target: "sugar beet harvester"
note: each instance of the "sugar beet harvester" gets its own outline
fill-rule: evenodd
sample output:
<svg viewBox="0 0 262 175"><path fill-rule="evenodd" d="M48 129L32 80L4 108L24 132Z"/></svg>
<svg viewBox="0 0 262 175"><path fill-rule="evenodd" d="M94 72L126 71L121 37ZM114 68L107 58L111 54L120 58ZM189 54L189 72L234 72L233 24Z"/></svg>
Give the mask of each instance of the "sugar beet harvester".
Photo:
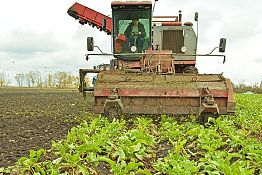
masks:
<svg viewBox="0 0 262 175"><path fill-rule="evenodd" d="M193 23L189 22L182 23L182 15L180 11L178 16L156 16L152 17L152 1L113 1L111 5L112 9L112 18L104 15L80 4L76 3L69 8L68 14L78 20L82 24L88 24L101 30L112 36L113 50L112 54L103 53L98 46L95 46L92 37L87 37L87 45L88 51L93 51L97 47L101 52L101 54L90 53L86 55L87 61L90 56L98 55L103 56L111 55L114 57L109 64L100 66L93 69L80 69L80 82L79 91L85 95L86 91L94 91L94 112L104 114L111 118L120 116L123 114L194 114L199 115L199 121L202 123L207 121L208 117L216 117L220 114L231 114L235 112L235 101L231 81L220 74L199 74L198 70L195 66L196 62L196 56L220 56L225 59L225 55L201 54L196 54L197 46L197 36L193 29ZM86 73L98 73L97 78L92 88L86 87L85 79ZM222 38L218 47L220 52L225 52L226 39ZM198 13L195 13L195 21L198 22Z"/></svg>

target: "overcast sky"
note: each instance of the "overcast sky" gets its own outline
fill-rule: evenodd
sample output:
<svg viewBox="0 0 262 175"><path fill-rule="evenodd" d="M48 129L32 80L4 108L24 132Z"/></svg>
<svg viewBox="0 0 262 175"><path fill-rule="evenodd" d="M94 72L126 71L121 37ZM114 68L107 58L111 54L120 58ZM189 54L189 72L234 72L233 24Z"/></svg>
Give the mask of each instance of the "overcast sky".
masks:
<svg viewBox="0 0 262 175"><path fill-rule="evenodd" d="M76 1L68 0L9 0L0 2L0 72L5 72L12 79L16 73L32 71L48 72L65 71L78 74L78 68L86 68L103 63L109 63L110 58L103 59L94 57L87 62L85 59L86 49L86 36L93 36L95 40L95 44L101 47L104 52L111 53L111 38L103 32L98 31L98 30L87 25L82 26L74 19L67 14L68 8ZM220 73L229 78L235 83L243 82L248 83L254 83L262 81L262 0L252 0L248 1L244 0L159 0L156 5L154 16L177 15L180 9L183 13L183 21L193 21L195 11L199 12L199 38L198 53L202 54L209 53L213 48L219 44L219 39L223 37L227 38L226 59L226 63L222 65L222 58L217 58L197 57L197 63L200 73ZM109 16L111 13L110 5L112 0L78 0L77 2L94 9Z"/></svg>

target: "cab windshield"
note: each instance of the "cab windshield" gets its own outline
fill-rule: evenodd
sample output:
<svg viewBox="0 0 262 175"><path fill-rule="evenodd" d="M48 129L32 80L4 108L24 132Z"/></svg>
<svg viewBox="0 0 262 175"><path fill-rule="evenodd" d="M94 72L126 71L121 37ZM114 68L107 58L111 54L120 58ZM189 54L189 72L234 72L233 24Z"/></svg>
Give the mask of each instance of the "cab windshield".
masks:
<svg viewBox="0 0 262 175"><path fill-rule="evenodd" d="M151 9L119 9L114 11L113 12L113 42L114 48L113 46L114 52L115 54L134 53L141 53L145 51L147 49L151 47Z"/></svg>

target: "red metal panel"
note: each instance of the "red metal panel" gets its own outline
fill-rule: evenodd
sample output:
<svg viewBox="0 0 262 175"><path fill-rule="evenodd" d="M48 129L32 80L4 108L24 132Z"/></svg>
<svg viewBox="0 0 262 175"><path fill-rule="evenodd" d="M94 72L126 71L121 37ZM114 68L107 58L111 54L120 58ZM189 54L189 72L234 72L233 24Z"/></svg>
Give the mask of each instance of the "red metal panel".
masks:
<svg viewBox="0 0 262 175"><path fill-rule="evenodd" d="M118 90L118 94L119 96L134 97L199 97L201 96L201 92L198 90L183 90L157 89L133 89L120 89ZM215 97L226 97L228 96L228 92L227 91L219 90L210 90L210 93ZM110 90L108 89L104 89L98 90L97 88L94 92L94 96L104 96L106 97L110 95Z"/></svg>
<svg viewBox="0 0 262 175"><path fill-rule="evenodd" d="M228 92L223 90L208 90L211 92L209 93L213 95L213 97L228 97Z"/></svg>
<svg viewBox="0 0 262 175"><path fill-rule="evenodd" d="M187 60L183 61L174 61L174 64L177 65L177 64L184 65L195 65L196 63L196 61L194 60Z"/></svg>
<svg viewBox="0 0 262 175"><path fill-rule="evenodd" d="M140 62L141 61L131 61L119 60L119 67L132 68L140 68L141 67Z"/></svg>
<svg viewBox="0 0 262 175"><path fill-rule="evenodd" d="M68 14L73 17L80 20L80 21L83 20L84 22L89 23L89 24L98 27L101 31L102 29L102 23L103 19L105 19L107 20L106 27L106 32L109 34L113 33L112 32L112 19L109 17L90 8L86 7L85 6L78 3L74 3L68 10Z"/></svg>
<svg viewBox="0 0 262 175"><path fill-rule="evenodd" d="M189 97L187 96L194 97L198 97L199 95L200 94L198 90L178 90L167 90L163 89L157 90L149 90L151 89L144 90L138 89L124 90L120 89L118 92L119 95L122 96L138 96L153 97L157 97L155 96L162 97Z"/></svg>

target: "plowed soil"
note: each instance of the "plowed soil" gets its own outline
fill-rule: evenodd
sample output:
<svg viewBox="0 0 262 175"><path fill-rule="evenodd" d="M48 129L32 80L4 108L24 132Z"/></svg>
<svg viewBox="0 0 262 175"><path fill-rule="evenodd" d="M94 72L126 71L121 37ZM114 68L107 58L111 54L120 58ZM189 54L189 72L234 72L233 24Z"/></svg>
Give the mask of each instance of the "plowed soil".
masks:
<svg viewBox="0 0 262 175"><path fill-rule="evenodd" d="M58 140L63 138L72 127L80 123L85 115L90 109L90 103L84 100L82 96L75 90L38 89L0 88L0 167L4 167L12 165L22 156L27 156L31 149L37 150L40 148L50 148L52 140Z"/></svg>

